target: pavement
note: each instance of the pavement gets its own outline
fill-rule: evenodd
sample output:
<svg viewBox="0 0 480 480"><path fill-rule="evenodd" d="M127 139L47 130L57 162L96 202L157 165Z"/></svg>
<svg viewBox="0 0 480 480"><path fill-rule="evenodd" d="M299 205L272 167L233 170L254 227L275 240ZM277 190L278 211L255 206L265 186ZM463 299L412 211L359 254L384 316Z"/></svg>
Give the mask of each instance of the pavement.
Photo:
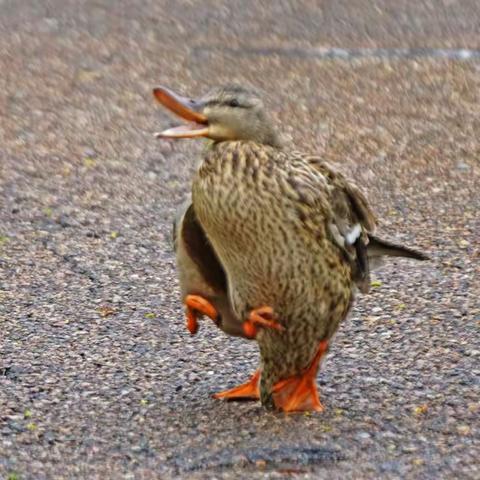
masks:
<svg viewBox="0 0 480 480"><path fill-rule="evenodd" d="M476 0L408 1L226 1L0 0L0 479L202 479L259 478L397 479L479 478L480 436L480 286L480 189L480 71L478 26L480 14ZM380 218L379 234L427 251L433 259L425 265L401 260L376 271L371 295L359 297L348 320L342 325L318 378L324 413L288 416L265 411L258 403L222 403L211 398L211 393L244 381L258 364L256 344L226 337L206 320L194 338L185 329L170 240L171 222L175 210L185 197L202 148L202 143L158 141L151 134L170 124L171 118L152 100L151 87L162 84L195 96L215 85L235 81L263 88L283 134L296 148L320 154L362 185Z"/></svg>

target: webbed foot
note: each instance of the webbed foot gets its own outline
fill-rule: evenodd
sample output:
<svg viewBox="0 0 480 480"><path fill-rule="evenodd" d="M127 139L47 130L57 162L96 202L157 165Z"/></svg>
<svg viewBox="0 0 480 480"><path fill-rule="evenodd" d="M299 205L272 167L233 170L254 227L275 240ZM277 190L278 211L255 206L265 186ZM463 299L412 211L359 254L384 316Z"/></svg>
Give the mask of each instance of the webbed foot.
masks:
<svg viewBox="0 0 480 480"><path fill-rule="evenodd" d="M317 352L309 367L301 374L282 380L273 386L273 400L276 408L285 412L314 411L322 411L323 407L319 399L316 382L316 377L320 361L328 350L328 340L323 340L320 344Z"/></svg>
<svg viewBox="0 0 480 480"><path fill-rule="evenodd" d="M247 319L243 325L243 330L245 334L248 338L254 338L258 332L258 327L271 328L280 331L284 331L286 328L275 320L276 317L272 308L268 306L264 306L259 308L251 310L251 311Z"/></svg>
<svg viewBox="0 0 480 480"><path fill-rule="evenodd" d="M259 400L259 381L261 372L259 368L252 376L249 381L231 389L214 394L213 397L217 399L233 400L240 399L248 399Z"/></svg>

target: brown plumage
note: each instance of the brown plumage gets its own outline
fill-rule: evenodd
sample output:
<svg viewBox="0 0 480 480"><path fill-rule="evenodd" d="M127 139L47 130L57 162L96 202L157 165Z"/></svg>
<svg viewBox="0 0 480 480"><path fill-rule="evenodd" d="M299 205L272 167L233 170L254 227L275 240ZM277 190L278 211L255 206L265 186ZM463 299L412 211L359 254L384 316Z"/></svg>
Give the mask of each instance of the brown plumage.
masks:
<svg viewBox="0 0 480 480"><path fill-rule="evenodd" d="M368 245L375 227L375 218L363 194L343 176L318 158L290 151L282 147L258 96L239 87L216 89L198 102L189 101L188 108L193 113L185 115L185 102L168 90L160 89L155 92L158 99L176 113L196 122L196 127L170 129L159 135L173 137L207 136L215 141L206 153L193 182L192 195L195 214L226 276L230 306L236 318L247 318L251 311L265 305L272 307L285 331L266 328L259 331L257 336L262 360L262 371L260 389L262 403L287 410L321 409L314 385L316 369L329 341L350 309L356 284L364 291L368 290L369 280ZM309 387L305 389L302 383L308 372Z"/></svg>

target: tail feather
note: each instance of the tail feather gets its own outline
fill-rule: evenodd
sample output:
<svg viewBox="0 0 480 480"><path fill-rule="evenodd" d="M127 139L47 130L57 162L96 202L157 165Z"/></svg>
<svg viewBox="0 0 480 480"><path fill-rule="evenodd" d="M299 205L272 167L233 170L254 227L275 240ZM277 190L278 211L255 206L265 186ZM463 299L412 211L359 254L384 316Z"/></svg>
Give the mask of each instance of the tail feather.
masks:
<svg viewBox="0 0 480 480"><path fill-rule="evenodd" d="M421 261L429 260L429 257L425 254L417 250L397 244L381 239L373 235L369 234L369 242L367 246L367 253L369 260L385 256L410 258Z"/></svg>

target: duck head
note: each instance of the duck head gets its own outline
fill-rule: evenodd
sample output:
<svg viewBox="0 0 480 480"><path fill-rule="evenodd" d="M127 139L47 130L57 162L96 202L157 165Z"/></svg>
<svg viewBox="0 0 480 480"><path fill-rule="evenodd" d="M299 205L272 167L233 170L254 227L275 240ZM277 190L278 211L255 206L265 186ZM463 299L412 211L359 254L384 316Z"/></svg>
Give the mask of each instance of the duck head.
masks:
<svg viewBox="0 0 480 480"><path fill-rule="evenodd" d="M183 97L164 87L158 87L153 90L154 97L166 108L189 123L154 134L158 138L184 138L205 137L217 142L227 141L246 140L273 146L280 146L279 138L267 113L262 100L256 93L243 87L235 85L215 88L199 99L192 99Z"/></svg>

